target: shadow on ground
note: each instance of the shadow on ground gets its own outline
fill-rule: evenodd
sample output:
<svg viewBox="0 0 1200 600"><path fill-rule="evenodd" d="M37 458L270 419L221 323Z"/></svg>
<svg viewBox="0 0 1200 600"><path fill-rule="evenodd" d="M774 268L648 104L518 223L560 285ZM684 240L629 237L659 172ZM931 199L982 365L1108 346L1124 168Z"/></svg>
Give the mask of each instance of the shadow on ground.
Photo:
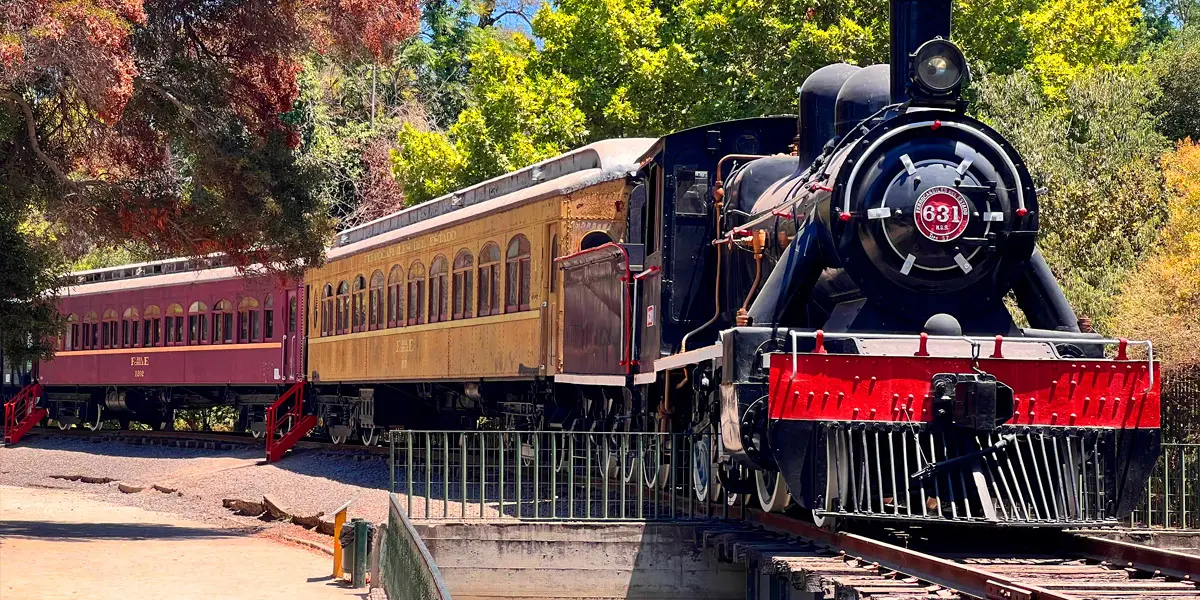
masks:
<svg viewBox="0 0 1200 600"><path fill-rule="evenodd" d="M124 458L193 458L204 457L208 458L231 457L244 459L262 457L263 451L252 446L242 446L224 450L156 445L142 445L101 438L88 438L81 435L35 435L22 439L20 446L13 449L27 448L76 452Z"/></svg>
<svg viewBox="0 0 1200 600"><path fill-rule="evenodd" d="M254 533L257 528L241 528L235 529L176 526L164 524L126 523L70 523L37 521L9 520L0 523L0 538L17 538L62 541L121 540L167 540L240 537Z"/></svg>

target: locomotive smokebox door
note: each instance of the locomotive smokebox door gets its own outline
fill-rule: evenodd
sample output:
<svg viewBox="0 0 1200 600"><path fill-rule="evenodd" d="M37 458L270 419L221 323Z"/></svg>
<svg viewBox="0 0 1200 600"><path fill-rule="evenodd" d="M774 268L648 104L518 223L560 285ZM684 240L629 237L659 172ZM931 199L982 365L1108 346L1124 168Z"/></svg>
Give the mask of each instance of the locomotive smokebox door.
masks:
<svg viewBox="0 0 1200 600"><path fill-rule="evenodd" d="M975 431L990 431L1011 419L1013 415L1013 390L1008 386L996 380L994 376L985 374L955 374L944 373L933 376L932 387L936 415L941 420L948 421L955 426Z"/></svg>

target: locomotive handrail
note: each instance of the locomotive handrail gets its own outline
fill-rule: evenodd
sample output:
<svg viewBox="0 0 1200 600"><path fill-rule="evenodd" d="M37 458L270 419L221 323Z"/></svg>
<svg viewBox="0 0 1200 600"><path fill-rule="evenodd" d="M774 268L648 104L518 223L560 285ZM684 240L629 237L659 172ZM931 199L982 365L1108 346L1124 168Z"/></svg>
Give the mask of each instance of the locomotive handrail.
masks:
<svg viewBox="0 0 1200 600"><path fill-rule="evenodd" d="M841 339L915 340L920 343L919 352L925 351L925 344L928 340L941 341L966 341L974 344L986 342L996 342L998 355L1000 344L1005 338L1001 336L984 337L976 336L931 336L925 333L918 334L852 333L826 332L822 330L808 331L790 330L793 377L798 371L798 339L817 339L816 353L824 353L823 340L828 339ZM1154 354L1152 340L1130 340L1122 338L1096 338L1074 337L1051 338L1041 337L1014 337L1013 341L1055 344L1070 343L1079 343L1109 345L1119 345L1118 359L1124 359L1127 345L1146 346L1149 377L1148 390L1153 388L1155 380L1153 364Z"/></svg>

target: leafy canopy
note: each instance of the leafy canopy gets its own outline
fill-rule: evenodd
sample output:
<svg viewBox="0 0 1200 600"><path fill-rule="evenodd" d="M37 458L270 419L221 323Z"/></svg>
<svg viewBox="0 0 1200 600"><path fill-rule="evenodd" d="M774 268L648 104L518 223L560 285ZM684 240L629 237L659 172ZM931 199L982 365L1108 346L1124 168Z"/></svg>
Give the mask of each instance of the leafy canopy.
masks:
<svg viewBox="0 0 1200 600"><path fill-rule="evenodd" d="M300 139L294 127L281 117L293 108L303 56L314 51L349 57L388 58L417 27L416 0L218 0L200 3L185 0L0 0L0 215L0 254L38 256L18 265L5 262L0 280L19 279L27 285L5 288L5 301L30 308L0 322L10 354L45 353L36 341L54 332L55 321L31 309L55 294L51 267L92 247L134 245L158 256L226 252L242 265L258 263L294 268L319 259L331 225L314 191L326 176L318 166L298 160ZM21 228L43 219L47 226L33 234Z"/></svg>
<svg viewBox="0 0 1200 600"><path fill-rule="evenodd" d="M1160 241L1146 260L1137 267L1121 287L1110 322L1110 328L1153 340L1167 364L1176 368L1200 365L1200 347L1194 342L1200 334L1200 145L1188 138L1179 142L1176 148L1163 156L1162 164L1169 191L1167 223Z"/></svg>
<svg viewBox="0 0 1200 600"><path fill-rule="evenodd" d="M472 70L469 81L473 98L445 135L408 125L401 129L393 159L396 176L410 202L420 202L559 154L566 148L582 144L586 134L583 116L572 100L576 91L575 83L560 74L545 75L528 70L529 56L536 51L527 39L517 36L507 40L489 37L471 55Z"/></svg>
<svg viewBox="0 0 1200 600"><path fill-rule="evenodd" d="M986 77L978 83L980 116L999 130L1021 153L1038 186L1046 189L1039 197L1041 234L1039 243L1073 307L1082 315L1103 323L1112 310L1109 301L1128 272L1153 244L1165 216L1165 203L1158 161L1168 142L1155 128L1156 118L1149 108L1156 97L1153 82L1143 71L1131 68L1109 68L1088 73L1063 90L1061 102L1050 101L1029 72Z"/></svg>

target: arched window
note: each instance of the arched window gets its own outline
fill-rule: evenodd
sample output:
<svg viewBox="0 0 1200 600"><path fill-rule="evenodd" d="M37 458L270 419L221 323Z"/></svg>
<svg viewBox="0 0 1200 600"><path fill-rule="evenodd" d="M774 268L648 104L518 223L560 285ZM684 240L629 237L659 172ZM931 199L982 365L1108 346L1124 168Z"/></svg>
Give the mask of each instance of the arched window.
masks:
<svg viewBox="0 0 1200 600"><path fill-rule="evenodd" d="M188 345L207 344L208 342L207 332L208 320L207 312L208 308L204 303L198 301L191 304L188 310L188 336L187 341Z"/></svg>
<svg viewBox="0 0 1200 600"><path fill-rule="evenodd" d="M349 285L344 281L338 283L336 303L335 326L335 333L340 334L348 332L350 328L350 304Z"/></svg>
<svg viewBox="0 0 1200 600"><path fill-rule="evenodd" d="M376 270L372 275L369 283L368 306L368 328L373 331L380 328L384 325L383 314L383 297L385 282L384 273L380 270Z"/></svg>
<svg viewBox="0 0 1200 600"><path fill-rule="evenodd" d="M396 327L403 324L405 319L403 312L403 302L404 272L400 265L393 265L388 276L387 287L387 328Z"/></svg>
<svg viewBox="0 0 1200 600"><path fill-rule="evenodd" d="M232 304L226 300L219 300L214 307L212 316L213 334L211 338L212 343L231 343L234 341Z"/></svg>
<svg viewBox="0 0 1200 600"><path fill-rule="evenodd" d="M184 343L184 314L181 305L177 304L171 304L167 307L165 321L165 339L166 345L175 345Z"/></svg>
<svg viewBox="0 0 1200 600"><path fill-rule="evenodd" d="M66 320L67 326L64 334L65 338L62 347L63 350L78 350L81 339L80 326L78 316L72 313L67 316Z"/></svg>
<svg viewBox="0 0 1200 600"><path fill-rule="evenodd" d="M598 247L611 242L612 238L605 231L592 231L583 236L581 243L581 250L585 250Z"/></svg>
<svg viewBox="0 0 1200 600"><path fill-rule="evenodd" d="M151 305L146 307L143 313L143 326L142 347L155 347L159 346L161 339L161 313L159 307L155 305Z"/></svg>
<svg viewBox="0 0 1200 600"><path fill-rule="evenodd" d="M118 342L117 331L118 323L116 311L111 309L106 309L103 315L101 337L101 348L113 348L118 346Z"/></svg>
<svg viewBox="0 0 1200 600"><path fill-rule="evenodd" d="M478 280L479 291L477 316L485 316L496 314L500 314L500 256L499 247L494 243L490 242L482 248L479 255Z"/></svg>
<svg viewBox="0 0 1200 600"><path fill-rule="evenodd" d="M423 310L424 302L425 269L421 261L416 261L410 267L408 277L408 313L407 324L412 325L425 322L425 316Z"/></svg>
<svg viewBox="0 0 1200 600"><path fill-rule="evenodd" d="M335 334L334 326L335 302L334 293L332 285L327 283L324 287L322 296L321 335L323 337Z"/></svg>
<svg viewBox="0 0 1200 600"><path fill-rule="evenodd" d="M450 315L448 308L448 262L444 255L437 255L431 264L429 276L429 322L438 322L450 320Z"/></svg>
<svg viewBox="0 0 1200 600"><path fill-rule="evenodd" d="M97 313L93 312L89 312L84 316L83 323L83 337L81 346L85 349L94 349L99 347L99 321Z"/></svg>
<svg viewBox="0 0 1200 600"><path fill-rule="evenodd" d="M259 302L253 297L245 297L240 301L238 309L238 334L237 339L239 343L248 343L260 340L260 321Z"/></svg>
<svg viewBox="0 0 1200 600"><path fill-rule="evenodd" d="M140 319L138 310L133 307L129 307L124 311L121 322L121 346L126 348L131 347L135 347L139 345L139 331Z"/></svg>
<svg viewBox="0 0 1200 600"><path fill-rule="evenodd" d="M263 329L264 333L263 337L264 341L270 340L274 338L274 319L273 302L274 294L268 294L264 300L263 323Z"/></svg>
<svg viewBox="0 0 1200 600"><path fill-rule="evenodd" d="M530 243L524 235L517 234L509 243L506 254L506 312L514 312L520 310L528 310L530 301L531 259Z"/></svg>
<svg viewBox="0 0 1200 600"><path fill-rule="evenodd" d="M360 275L354 279L353 287L352 306L352 329L355 333L366 329L366 282L364 276Z"/></svg>
<svg viewBox="0 0 1200 600"><path fill-rule="evenodd" d="M474 259L469 250L464 248L459 251L455 258L453 266L453 319L471 318L473 310L473 290L474 282L473 271Z"/></svg>

